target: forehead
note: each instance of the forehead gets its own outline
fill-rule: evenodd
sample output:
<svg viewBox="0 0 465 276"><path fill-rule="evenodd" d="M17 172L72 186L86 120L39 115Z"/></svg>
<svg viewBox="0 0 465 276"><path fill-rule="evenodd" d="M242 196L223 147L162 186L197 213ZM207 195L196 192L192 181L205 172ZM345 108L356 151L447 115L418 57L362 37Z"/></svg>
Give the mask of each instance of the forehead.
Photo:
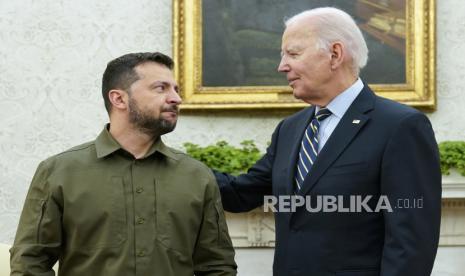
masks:
<svg viewBox="0 0 465 276"><path fill-rule="evenodd" d="M174 75L172 71L167 67L165 65L154 62L145 62L136 66L134 69L139 76L139 79L142 80L146 79L149 80L154 80L167 81L174 82Z"/></svg>
<svg viewBox="0 0 465 276"><path fill-rule="evenodd" d="M311 27L310 22L302 20L303 21L298 21L291 24L287 26L283 34L282 41L282 50L289 50L289 48L295 48L304 47L308 46L315 41L315 35Z"/></svg>

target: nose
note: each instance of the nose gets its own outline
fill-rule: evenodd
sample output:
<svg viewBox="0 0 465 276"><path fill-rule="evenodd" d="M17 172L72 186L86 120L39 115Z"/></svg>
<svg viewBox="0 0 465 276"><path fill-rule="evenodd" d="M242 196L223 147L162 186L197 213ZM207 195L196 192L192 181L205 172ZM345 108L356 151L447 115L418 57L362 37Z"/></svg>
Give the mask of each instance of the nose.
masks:
<svg viewBox="0 0 465 276"><path fill-rule="evenodd" d="M283 55L281 58L280 62L278 66L278 72L289 72L290 70L289 64L288 64L285 56Z"/></svg>
<svg viewBox="0 0 465 276"><path fill-rule="evenodd" d="M177 90L173 89L170 92L170 94L167 100L169 104L174 104L178 105L182 103L182 99L180 95Z"/></svg>

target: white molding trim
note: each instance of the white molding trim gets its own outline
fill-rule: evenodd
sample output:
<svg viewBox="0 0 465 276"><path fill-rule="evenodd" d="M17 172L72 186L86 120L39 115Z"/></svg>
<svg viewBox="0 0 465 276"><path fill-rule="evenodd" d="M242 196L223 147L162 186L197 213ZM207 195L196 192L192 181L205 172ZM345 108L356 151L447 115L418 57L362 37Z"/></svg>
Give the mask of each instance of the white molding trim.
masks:
<svg viewBox="0 0 465 276"><path fill-rule="evenodd" d="M442 198L460 198L465 199L465 177L461 175L455 170L451 170L450 175L444 175L442 179L442 187L443 189L442 194Z"/></svg>
<svg viewBox="0 0 465 276"><path fill-rule="evenodd" d="M442 209L440 246L465 246L465 178L455 171L451 171L451 175L443 176ZM267 247L272 249L275 245L275 240L274 217L272 212L265 213L261 207L250 212L238 214L228 213L226 215L230 234L234 247L239 248Z"/></svg>

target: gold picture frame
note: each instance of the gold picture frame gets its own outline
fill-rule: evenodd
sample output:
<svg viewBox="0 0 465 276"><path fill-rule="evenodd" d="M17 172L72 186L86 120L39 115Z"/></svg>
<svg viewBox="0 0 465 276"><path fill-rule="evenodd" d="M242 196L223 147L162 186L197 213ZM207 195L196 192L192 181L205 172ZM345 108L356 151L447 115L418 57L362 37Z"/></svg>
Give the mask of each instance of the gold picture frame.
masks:
<svg viewBox="0 0 465 276"><path fill-rule="evenodd" d="M222 39L213 39L211 44L203 45L204 29L210 26L227 26L227 23L207 22L207 18L212 18L209 13L204 14L204 3L227 3L231 5L234 1L192 0L173 0L173 52L175 63L175 74L178 81L183 99L182 109L188 110L261 109L298 109L308 105L293 98L291 88L286 85L263 85L268 79L261 78L262 83L257 85L242 84L224 85L215 82L223 76L226 83L237 72L235 60L230 61L233 71L223 72L222 60L215 66L205 66L210 69L210 74L218 73L220 78L212 78L208 81L214 85L208 85L204 65L206 58L205 49L221 50L225 48L236 50L233 45L216 45ZM421 109L432 110L436 109L435 74L435 0L353 0L344 2L351 3L361 19L359 25L364 32L368 32L371 39L383 47L387 47L403 57L404 81L399 81L399 76L389 79L386 83L368 82L370 86L377 94ZM394 25L389 17L386 19L385 15L390 13L393 7L397 7L396 13L403 15L393 19L399 21L400 26ZM276 35L271 33L273 44L261 39L263 45L272 45L276 49ZM383 58L387 50L381 50L374 58ZM368 71L374 76L378 73L378 68L374 67ZM400 36L390 32L395 28L400 27ZM248 44L255 35L249 33L249 39L244 39ZM378 62L380 72L385 66L384 62ZM240 35L247 38L247 31L240 30ZM274 19L284 28L283 19ZM389 24L386 30L382 28L387 19ZM369 44L370 55L369 59L373 60L373 53ZM219 53L220 58L226 58L230 55ZM385 57L389 61L396 61L401 59ZM228 18L224 11L220 11L219 15ZM216 13L218 9L212 7L210 13ZM269 3L283 3L288 1L272 1ZM249 0L243 3L254 3ZM262 18L269 20L268 16ZM223 37L230 39L229 35ZM263 1L254 0L258 3Z"/></svg>

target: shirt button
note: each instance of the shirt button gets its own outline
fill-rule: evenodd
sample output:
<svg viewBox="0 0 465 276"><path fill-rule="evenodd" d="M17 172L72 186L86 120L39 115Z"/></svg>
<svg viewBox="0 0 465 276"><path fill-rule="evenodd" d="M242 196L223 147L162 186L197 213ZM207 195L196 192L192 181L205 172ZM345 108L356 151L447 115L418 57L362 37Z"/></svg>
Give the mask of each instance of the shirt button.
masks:
<svg viewBox="0 0 465 276"><path fill-rule="evenodd" d="M145 190L141 187L138 187L136 190L137 193L141 193Z"/></svg>
<svg viewBox="0 0 465 276"><path fill-rule="evenodd" d="M140 250L137 254L138 257L144 257L145 255L145 251L144 250Z"/></svg>
<svg viewBox="0 0 465 276"><path fill-rule="evenodd" d="M140 218L140 216L137 220L138 225L139 224L143 224L145 221L145 219L144 218Z"/></svg>

